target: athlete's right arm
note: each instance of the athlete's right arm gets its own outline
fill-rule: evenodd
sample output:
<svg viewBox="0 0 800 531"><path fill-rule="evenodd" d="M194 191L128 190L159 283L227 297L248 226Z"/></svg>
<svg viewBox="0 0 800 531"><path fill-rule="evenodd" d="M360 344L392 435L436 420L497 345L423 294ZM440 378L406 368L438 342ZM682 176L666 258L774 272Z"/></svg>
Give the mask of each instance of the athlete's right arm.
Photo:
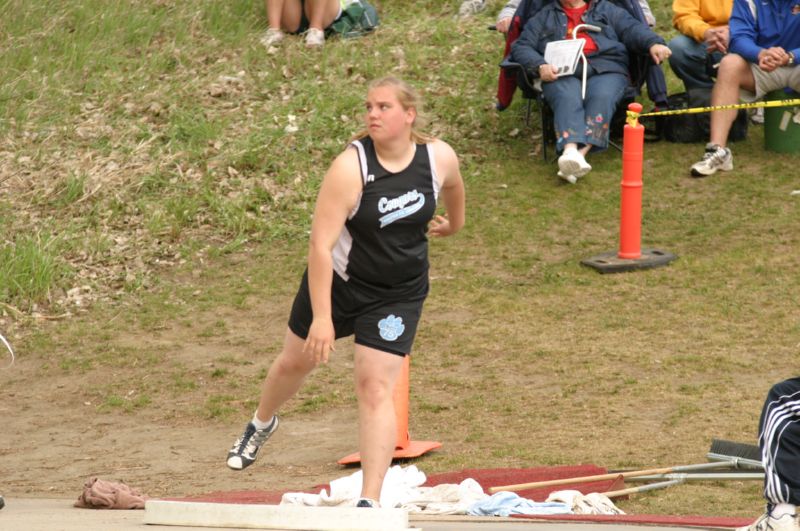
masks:
<svg viewBox="0 0 800 531"><path fill-rule="evenodd" d="M329 351L333 349L335 336L331 313L331 288L333 277L332 250L342 230L348 215L355 206L362 188L362 183L356 149L348 148L336 158L324 176L316 202L312 223L308 259L309 286L313 315L313 319L303 350L314 358L315 362L327 362Z"/></svg>

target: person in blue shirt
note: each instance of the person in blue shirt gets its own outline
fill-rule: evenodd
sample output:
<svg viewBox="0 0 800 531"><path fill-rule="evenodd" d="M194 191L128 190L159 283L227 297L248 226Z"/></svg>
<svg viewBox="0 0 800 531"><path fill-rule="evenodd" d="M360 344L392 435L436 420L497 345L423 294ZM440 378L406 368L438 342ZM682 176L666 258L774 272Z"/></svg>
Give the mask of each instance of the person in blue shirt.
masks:
<svg viewBox="0 0 800 531"><path fill-rule="evenodd" d="M800 68L797 68L800 54L800 0L734 0L731 17L729 22L730 38L729 52L720 63L717 79L712 91L711 106L736 104L739 100L750 102L762 99L767 93L788 87L800 92ZM691 167L691 176L702 177L712 175L719 170L728 171L733 170L733 158L730 149L726 147L729 132L737 113L736 109L711 112L710 139L702 159Z"/></svg>

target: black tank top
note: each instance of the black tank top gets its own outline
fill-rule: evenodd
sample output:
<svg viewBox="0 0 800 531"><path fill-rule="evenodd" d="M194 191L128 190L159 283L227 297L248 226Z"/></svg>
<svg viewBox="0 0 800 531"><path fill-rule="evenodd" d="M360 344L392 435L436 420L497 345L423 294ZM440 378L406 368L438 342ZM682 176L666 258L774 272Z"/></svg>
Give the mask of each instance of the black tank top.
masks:
<svg viewBox="0 0 800 531"><path fill-rule="evenodd" d="M388 296L402 296L428 293L428 254L427 227L435 212L439 188L436 176L432 144L417 144L413 159L406 168L396 173L389 172L379 163L373 142L368 136L350 144L357 150L362 176L363 187L358 204L349 215L333 251L334 270L344 280Z"/></svg>

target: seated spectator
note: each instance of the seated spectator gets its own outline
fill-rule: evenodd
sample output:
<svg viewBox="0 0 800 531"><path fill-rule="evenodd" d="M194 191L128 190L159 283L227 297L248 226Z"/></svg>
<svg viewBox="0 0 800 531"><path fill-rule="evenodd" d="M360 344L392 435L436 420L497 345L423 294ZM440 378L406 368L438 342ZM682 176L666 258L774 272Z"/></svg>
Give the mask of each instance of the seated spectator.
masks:
<svg viewBox="0 0 800 531"><path fill-rule="evenodd" d="M284 39L286 33L295 34L306 32L305 39L306 46L317 47L324 45L325 39L324 30L339 18L342 13L342 6L339 0L264 0L267 12L269 28L263 36L260 42L267 47L276 45Z"/></svg>
<svg viewBox="0 0 800 531"><path fill-rule="evenodd" d="M766 512L751 525L737 529L737 531L797 531L798 525L797 506L800 502L800 378L790 378L772 386L765 399L759 423L759 442L765 474L764 483L764 496L767 501Z"/></svg>
<svg viewBox="0 0 800 531"><path fill-rule="evenodd" d="M734 0L729 24L730 34L729 53L722 59L711 95L711 106L736 104L739 100L750 102L762 99L767 93L788 87L800 92L800 72L796 59L800 51L800 4L789 2L751 2L747 0ZM711 112L710 139L702 159L691 167L691 176L702 177L712 175L719 170L728 171L733 169L732 152L726 147L729 132L738 112L734 109Z"/></svg>
<svg viewBox="0 0 800 531"><path fill-rule="evenodd" d="M497 17L496 28L499 31L503 33L507 33L511 25L515 13L521 2L521 0L508 0L507 4L502 8ZM647 22L650 27L655 27L656 21L651 9L647 0L637 0L640 6Z"/></svg>
<svg viewBox="0 0 800 531"><path fill-rule="evenodd" d="M469 17L482 11L486 8L486 0L463 0L460 6L459 11L459 16L463 18Z"/></svg>
<svg viewBox="0 0 800 531"><path fill-rule="evenodd" d="M497 21L495 26L497 30L505 34L507 34L511 25L515 13L519 5L521 0L509 0L506 5L502 8L497 17Z"/></svg>
<svg viewBox="0 0 800 531"><path fill-rule="evenodd" d="M560 178L572 183L592 169L584 158L591 149L600 150L607 148L611 120L629 82L629 51L640 54L649 53L655 63L659 64L671 54L662 38L651 30L646 23L638 21L625 10L606 0L593 0L589 3L579 0L560 0L546 5L527 22L520 36L511 47L512 60L520 64L533 76L541 79L543 96L553 111L557 136L557 150L562 153L558 160ZM582 100L582 66L572 75L558 77L554 66L546 63L543 57L548 42L572 38L573 28L582 23L593 24L602 29L596 33L578 32L577 37L585 40L584 53L588 59L586 97Z"/></svg>
<svg viewBox="0 0 800 531"><path fill-rule="evenodd" d="M669 62L671 68L678 78L682 80L687 91L698 89L712 89L714 82L715 72L714 65L718 65L728 50L729 38L728 21L734 0L673 0L673 25L680 33L669 42L669 47L672 52Z"/></svg>

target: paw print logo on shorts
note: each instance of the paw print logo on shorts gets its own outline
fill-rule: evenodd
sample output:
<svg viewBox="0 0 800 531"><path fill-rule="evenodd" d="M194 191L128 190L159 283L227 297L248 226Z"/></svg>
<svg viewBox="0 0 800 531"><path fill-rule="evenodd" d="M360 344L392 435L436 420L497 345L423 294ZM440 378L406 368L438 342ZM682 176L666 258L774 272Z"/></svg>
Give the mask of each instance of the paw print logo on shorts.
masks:
<svg viewBox="0 0 800 531"><path fill-rule="evenodd" d="M405 326L402 321L402 317L397 317L391 314L378 322L380 337L387 341L395 341L405 331Z"/></svg>

